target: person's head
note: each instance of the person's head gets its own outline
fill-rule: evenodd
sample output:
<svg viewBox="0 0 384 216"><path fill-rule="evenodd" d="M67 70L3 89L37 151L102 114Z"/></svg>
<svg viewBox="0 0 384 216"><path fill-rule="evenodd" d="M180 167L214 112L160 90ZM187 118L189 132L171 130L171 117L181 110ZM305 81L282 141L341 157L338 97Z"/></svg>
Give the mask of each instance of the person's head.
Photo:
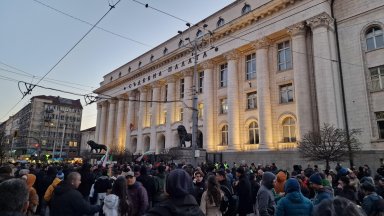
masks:
<svg viewBox="0 0 384 216"><path fill-rule="evenodd" d="M314 216L363 216L365 215L361 209L359 209L357 205L351 201L345 198L337 196L333 199L326 199L324 200L314 208L313 215Z"/></svg>
<svg viewBox="0 0 384 216"><path fill-rule="evenodd" d="M192 185L192 180L189 174L185 171L181 169L176 169L171 171L166 180L166 192L173 198L182 197L188 194L191 194L193 190Z"/></svg>
<svg viewBox="0 0 384 216"><path fill-rule="evenodd" d="M367 194L371 194L371 193L375 192L375 188L374 184L369 181L365 181L361 186L361 190L367 195Z"/></svg>
<svg viewBox="0 0 384 216"><path fill-rule="evenodd" d="M216 172L216 179L218 182L225 181L226 179L226 172L223 170L218 170L220 171Z"/></svg>
<svg viewBox="0 0 384 216"><path fill-rule="evenodd" d="M64 173L60 170L61 171L57 172L56 177L57 178L61 180L64 180Z"/></svg>
<svg viewBox="0 0 384 216"><path fill-rule="evenodd" d="M322 183L322 179L319 173L315 173L310 176L309 181L311 185L312 188L316 190L317 190L323 187Z"/></svg>
<svg viewBox="0 0 384 216"><path fill-rule="evenodd" d="M296 192L300 192L300 185L297 179L295 178L289 178L285 183L284 188L284 192L287 193Z"/></svg>
<svg viewBox="0 0 384 216"><path fill-rule="evenodd" d="M272 189L274 186L276 182L276 176L271 172L264 172L263 176L262 177L262 184L269 189Z"/></svg>
<svg viewBox="0 0 384 216"><path fill-rule="evenodd" d="M158 173L161 174L165 172L166 167L163 165L159 165L157 168Z"/></svg>
<svg viewBox="0 0 384 216"><path fill-rule="evenodd" d="M199 171L197 171L194 173L194 177L196 180L196 182L200 182L199 183L203 181L204 176L203 172Z"/></svg>
<svg viewBox="0 0 384 216"><path fill-rule="evenodd" d="M210 175L207 180L207 185L208 201L209 199L211 204L215 203L217 205L215 206L220 206L221 195L220 190L220 186L216 179L216 178L214 175Z"/></svg>
<svg viewBox="0 0 384 216"><path fill-rule="evenodd" d="M124 176L119 176L114 182L111 193L114 194L119 197L119 208L121 215L125 215L125 213L128 213L130 208L127 202L128 198L129 200L130 198L128 195L127 186L127 182Z"/></svg>
<svg viewBox="0 0 384 216"><path fill-rule="evenodd" d="M341 176L339 180L338 181L339 185L341 185L343 187L349 186L350 182L350 179L346 176Z"/></svg>
<svg viewBox="0 0 384 216"><path fill-rule="evenodd" d="M77 189L81 183L81 175L77 172L72 172L70 173L69 173L66 180L65 180L67 184L71 185L75 188Z"/></svg>
<svg viewBox="0 0 384 216"><path fill-rule="evenodd" d="M23 212L25 213L28 207L29 194L29 190L25 181L21 179L10 179L0 183L0 212Z"/></svg>
<svg viewBox="0 0 384 216"><path fill-rule="evenodd" d="M136 177L134 172L130 171L128 173L127 171L125 178L126 176L127 183L129 186L134 185L136 182Z"/></svg>
<svg viewBox="0 0 384 216"><path fill-rule="evenodd" d="M236 176L239 177L243 176L245 172L245 171L244 167L238 167L236 170Z"/></svg>

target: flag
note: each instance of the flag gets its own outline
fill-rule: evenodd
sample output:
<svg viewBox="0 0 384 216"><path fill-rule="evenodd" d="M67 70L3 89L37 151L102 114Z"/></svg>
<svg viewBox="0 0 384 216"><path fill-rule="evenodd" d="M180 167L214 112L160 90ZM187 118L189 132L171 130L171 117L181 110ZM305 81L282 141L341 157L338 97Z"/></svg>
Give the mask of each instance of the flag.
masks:
<svg viewBox="0 0 384 216"><path fill-rule="evenodd" d="M107 150L104 156L103 155L104 159L102 162L102 166L105 167L107 162L109 158L109 150L110 150L108 146L107 145Z"/></svg>

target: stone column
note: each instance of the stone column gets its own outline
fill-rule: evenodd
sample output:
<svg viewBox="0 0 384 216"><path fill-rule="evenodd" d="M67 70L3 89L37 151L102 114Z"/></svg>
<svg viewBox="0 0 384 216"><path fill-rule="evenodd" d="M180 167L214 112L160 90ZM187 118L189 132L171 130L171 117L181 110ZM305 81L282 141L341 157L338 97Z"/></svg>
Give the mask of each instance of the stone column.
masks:
<svg viewBox="0 0 384 216"><path fill-rule="evenodd" d="M104 101L100 104L102 105L101 114L100 128L99 133L99 140L98 140L100 144L105 144L106 142L106 138L105 140L106 135L106 131L107 117L108 104L107 101Z"/></svg>
<svg viewBox="0 0 384 216"><path fill-rule="evenodd" d="M165 148L168 148L175 147L174 140L171 127L172 125L175 121L175 111L176 103L174 102L169 102L166 104L167 108L166 133L166 137ZM167 91L167 101L175 101L176 91L175 85L177 78L174 76L170 76L168 77L167 78L167 86L168 84Z"/></svg>
<svg viewBox="0 0 384 216"><path fill-rule="evenodd" d="M113 100L109 100L110 105L109 106L108 122L107 131L107 141L108 142L104 143L110 147L115 147L116 143L112 142L114 141L115 123L115 118L116 100L112 99Z"/></svg>
<svg viewBox="0 0 384 216"><path fill-rule="evenodd" d="M102 107L101 103L98 103L97 106L97 118L96 125L95 136L95 140L93 140L97 143L99 143L99 139L100 131L101 121Z"/></svg>
<svg viewBox="0 0 384 216"><path fill-rule="evenodd" d="M333 70L332 63L330 60L332 57L330 47L330 42L329 33L333 20L328 14L322 13L306 21L311 28L313 32L313 44L314 66L315 71L316 91L318 111L319 116L320 128L325 123L332 125L336 127L342 127L337 123L339 122L338 118L342 118L342 116L338 116L336 98L336 94L337 94L334 83L335 82L334 78L336 71Z"/></svg>
<svg viewBox="0 0 384 216"><path fill-rule="evenodd" d="M288 27L288 33L290 33L292 37L292 50L295 50L292 53L293 58L294 80L294 90L295 94L297 127L296 136L297 134L297 140L301 140L302 136L303 136L308 132L313 130L313 125L311 103L310 84L308 66L308 60L306 42L305 33L306 35L306 27L305 23L299 23L292 26Z"/></svg>
<svg viewBox="0 0 384 216"><path fill-rule="evenodd" d="M146 114L146 102L143 102L147 100L147 93L148 89L145 87L140 87L139 89L140 93L139 112L138 122L137 129L137 152L140 153L144 153L143 150L144 149L143 147L144 143L142 131L144 126L145 126Z"/></svg>
<svg viewBox="0 0 384 216"><path fill-rule="evenodd" d="M117 145L119 151L125 150L124 149L123 138L125 134L124 132L125 124L125 116L124 118L125 105L126 101L124 99L126 98L123 96L119 96L123 99L119 99L118 104L116 122L116 128L114 140L115 145Z"/></svg>
<svg viewBox="0 0 384 216"><path fill-rule="evenodd" d="M213 97L214 99L213 90L214 86L213 85L214 81L213 76L213 69L214 65L213 65L212 61L207 61L202 64L202 66L204 70L203 97L204 106L203 109L203 148L207 149L207 151L214 151L215 149L214 134L214 125L213 121L214 109L214 102Z"/></svg>
<svg viewBox="0 0 384 216"><path fill-rule="evenodd" d="M128 110L126 118L126 149L127 149L133 153L133 149L131 141L131 138L132 126L134 126L134 117L135 95L135 91L132 91L128 93L128 100L129 98L128 106Z"/></svg>
<svg viewBox="0 0 384 216"><path fill-rule="evenodd" d="M157 151L157 136L156 129L159 122L159 110L160 104L156 102L152 102L151 113L151 122L150 149L152 151L156 151L156 153L160 153L158 152ZM161 84L159 81L155 81L157 82L152 83L152 101L160 101L160 92Z"/></svg>
<svg viewBox="0 0 384 216"><path fill-rule="evenodd" d="M257 106L258 112L259 138L260 145L259 149L269 149L273 148L272 131L272 113L271 109L270 86L270 79L268 63L268 50L270 42L266 37L255 42L254 45L256 49L256 62L257 84Z"/></svg>
<svg viewBox="0 0 384 216"><path fill-rule="evenodd" d="M227 60L228 65L227 78L227 90L228 112L227 116L228 124L228 140L229 144L228 149L237 151L241 150L240 136L239 113L239 96L238 89L239 91L238 76L237 63L238 57L238 53L234 50L224 53L224 56Z"/></svg>
<svg viewBox="0 0 384 216"><path fill-rule="evenodd" d="M189 69L183 72L184 78L184 95L183 102L184 100L183 113L183 124L185 127L188 133L191 133L190 124L191 121L192 123L192 107L193 91L192 87L193 83L193 70Z"/></svg>

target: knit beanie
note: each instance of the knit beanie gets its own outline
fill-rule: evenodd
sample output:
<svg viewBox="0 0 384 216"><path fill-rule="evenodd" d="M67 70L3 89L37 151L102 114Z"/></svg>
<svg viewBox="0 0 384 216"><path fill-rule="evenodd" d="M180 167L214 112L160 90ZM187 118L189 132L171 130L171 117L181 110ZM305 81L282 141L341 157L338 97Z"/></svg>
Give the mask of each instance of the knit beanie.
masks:
<svg viewBox="0 0 384 216"><path fill-rule="evenodd" d="M56 177L60 179L60 180L64 180L64 173L61 171L59 171L56 175Z"/></svg>
<svg viewBox="0 0 384 216"><path fill-rule="evenodd" d="M264 172L263 176L262 177L262 184L268 188L268 189L272 189L273 187L273 182L276 178L276 176L271 172Z"/></svg>
<svg viewBox="0 0 384 216"><path fill-rule="evenodd" d="M310 182L314 184L321 185L322 185L322 179L319 173L315 173L311 175L309 179Z"/></svg>
<svg viewBox="0 0 384 216"><path fill-rule="evenodd" d="M285 193L298 192L300 191L300 186L298 180L294 178L292 178L288 179L285 183L284 188Z"/></svg>
<svg viewBox="0 0 384 216"><path fill-rule="evenodd" d="M181 169L176 169L172 171L171 171L166 180L166 192L173 198L182 197L188 194L194 193L193 192L193 185L191 176L185 171Z"/></svg>

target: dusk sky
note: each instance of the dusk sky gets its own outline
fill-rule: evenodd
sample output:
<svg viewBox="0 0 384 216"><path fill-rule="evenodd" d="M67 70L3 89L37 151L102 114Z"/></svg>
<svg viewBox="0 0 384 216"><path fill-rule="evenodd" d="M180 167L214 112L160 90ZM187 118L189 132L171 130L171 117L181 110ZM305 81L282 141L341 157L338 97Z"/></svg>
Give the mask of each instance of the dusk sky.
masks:
<svg viewBox="0 0 384 216"><path fill-rule="evenodd" d="M80 94L88 94L98 87L104 75L151 49L172 37L176 35L178 30L184 30L188 27L183 20L195 24L234 1L232 0L122 0L101 21L86 37L58 64L59 60L76 44L109 9L109 5L115 5L119 0L0 0L0 7L0 122L7 120L9 116L13 115L29 102L31 97L39 95L50 95L82 100L83 108L82 130L96 125L96 103L86 106L83 97L51 90L35 87L30 95L21 100L22 96L18 86L18 80L47 87ZM47 72L48 74L43 80L39 81ZM25 91L24 84L21 89ZM148 9L143 4L148 4Z"/></svg>

